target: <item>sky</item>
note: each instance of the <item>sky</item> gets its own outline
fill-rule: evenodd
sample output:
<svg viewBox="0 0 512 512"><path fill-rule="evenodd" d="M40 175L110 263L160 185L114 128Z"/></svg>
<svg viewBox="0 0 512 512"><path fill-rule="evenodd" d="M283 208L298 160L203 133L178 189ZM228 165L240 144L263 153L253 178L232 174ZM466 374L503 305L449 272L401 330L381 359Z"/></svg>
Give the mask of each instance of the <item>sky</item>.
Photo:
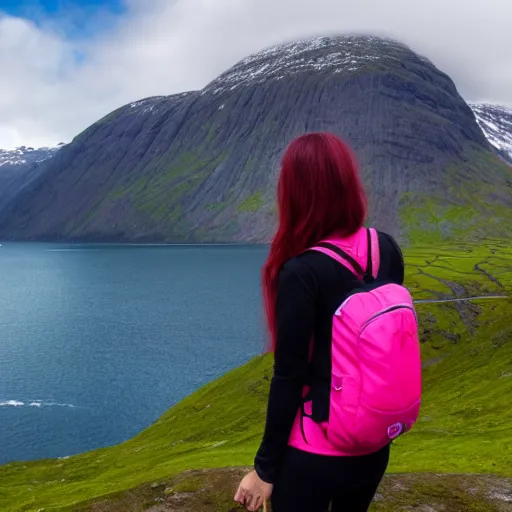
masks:
<svg viewBox="0 0 512 512"><path fill-rule="evenodd" d="M428 57L438 67L449 74L466 100L496 103L512 107L512 0L275 0L0 0L0 148L9 149L21 145L37 147L67 142L97 120L122 105L148 96L169 94L202 88L222 72L246 56L274 44L313 36L352 33L364 33L395 38Z"/></svg>

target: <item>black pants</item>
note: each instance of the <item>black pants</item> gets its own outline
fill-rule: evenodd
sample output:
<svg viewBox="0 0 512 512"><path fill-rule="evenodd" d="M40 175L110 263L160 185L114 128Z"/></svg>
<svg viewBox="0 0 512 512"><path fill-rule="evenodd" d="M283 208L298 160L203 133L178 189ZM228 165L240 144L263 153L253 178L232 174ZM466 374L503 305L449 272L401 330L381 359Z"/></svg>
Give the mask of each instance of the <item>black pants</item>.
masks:
<svg viewBox="0 0 512 512"><path fill-rule="evenodd" d="M272 497L272 512L326 512L330 510L334 512L367 512L388 465L389 457L389 446L378 452L364 457L329 457L312 454L289 448L276 482Z"/></svg>

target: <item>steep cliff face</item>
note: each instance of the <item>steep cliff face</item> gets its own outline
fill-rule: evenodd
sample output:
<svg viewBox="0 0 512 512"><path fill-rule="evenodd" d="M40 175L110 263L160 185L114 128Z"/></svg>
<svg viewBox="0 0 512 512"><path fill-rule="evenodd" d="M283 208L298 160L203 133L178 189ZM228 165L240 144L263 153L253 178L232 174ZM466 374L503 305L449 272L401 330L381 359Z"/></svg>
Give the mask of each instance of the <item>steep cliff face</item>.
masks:
<svg viewBox="0 0 512 512"><path fill-rule="evenodd" d="M487 198L500 207L510 205L509 171L491 152L491 147L476 121L471 108L461 99L451 79L428 61L397 42L373 37L325 37L278 46L248 57L198 92L148 99L122 107L87 129L47 164L43 174L12 203L0 221L0 237L26 239L139 240L186 242L205 241L267 241L275 226L274 194L279 159L286 144L294 137L307 131L328 130L343 136L356 150L371 200L371 220L378 227L399 235L432 226L430 209L455 208L465 208L474 189L480 191L482 209L471 214L485 219ZM450 231L450 223L443 223L442 230Z"/></svg>
<svg viewBox="0 0 512 512"><path fill-rule="evenodd" d="M497 105L471 103L470 106L474 112L478 123L491 144L500 154L503 158L512 164L512 109Z"/></svg>
<svg viewBox="0 0 512 512"><path fill-rule="evenodd" d="M0 210L19 193L22 188L27 185L38 176L41 166L56 154L65 144L61 144L56 147L33 148L24 146L9 150L0 149Z"/></svg>

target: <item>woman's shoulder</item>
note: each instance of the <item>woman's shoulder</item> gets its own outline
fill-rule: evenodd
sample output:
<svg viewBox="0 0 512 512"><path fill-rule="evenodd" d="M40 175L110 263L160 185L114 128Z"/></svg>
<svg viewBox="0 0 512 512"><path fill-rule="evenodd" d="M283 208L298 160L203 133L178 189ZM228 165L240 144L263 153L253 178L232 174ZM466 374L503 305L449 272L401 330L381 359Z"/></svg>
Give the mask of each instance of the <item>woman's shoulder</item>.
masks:
<svg viewBox="0 0 512 512"><path fill-rule="evenodd" d="M332 281L334 260L322 253L313 251L307 251L288 260L281 269L279 276L279 287L282 292L290 292L298 293L299 291L307 293L314 297L325 284Z"/></svg>
<svg viewBox="0 0 512 512"><path fill-rule="evenodd" d="M380 268L379 275L381 272L390 279L399 283L403 283L404 279L405 265L402 251L396 239L391 235L385 232L378 231L380 259Z"/></svg>
<svg viewBox="0 0 512 512"><path fill-rule="evenodd" d="M319 251L307 250L287 261L283 268L287 273L314 273L318 270L323 268L326 261L332 259Z"/></svg>
<svg viewBox="0 0 512 512"><path fill-rule="evenodd" d="M281 270L280 276L280 280L297 279L310 286L316 286L332 279L336 273L337 262L325 254L317 251L308 250L288 260Z"/></svg>
<svg viewBox="0 0 512 512"><path fill-rule="evenodd" d="M378 233L379 245L382 249L389 250L392 252L396 252L402 258L402 251L395 237L388 233L383 231L378 230L377 233Z"/></svg>
<svg viewBox="0 0 512 512"><path fill-rule="evenodd" d="M379 230L375 230L380 238L383 238L387 240L392 241L395 243L397 243L395 237L388 232L387 231Z"/></svg>

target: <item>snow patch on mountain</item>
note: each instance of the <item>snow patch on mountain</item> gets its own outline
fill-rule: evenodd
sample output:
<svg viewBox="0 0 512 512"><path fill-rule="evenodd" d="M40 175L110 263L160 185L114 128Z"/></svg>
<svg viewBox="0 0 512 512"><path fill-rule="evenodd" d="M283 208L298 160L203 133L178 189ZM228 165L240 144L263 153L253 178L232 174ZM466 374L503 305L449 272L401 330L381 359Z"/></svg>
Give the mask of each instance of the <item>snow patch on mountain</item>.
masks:
<svg viewBox="0 0 512 512"><path fill-rule="evenodd" d="M174 101L188 96L194 93L192 92L185 92L167 96L156 96L150 97L137 101L130 103L129 106L135 113L140 114L145 114L150 113L154 114L159 112L159 111L167 108L169 104L169 101Z"/></svg>
<svg viewBox="0 0 512 512"><path fill-rule="evenodd" d="M164 100L168 98L165 96L158 96L156 97L152 97L137 101L130 104L130 108L135 110L142 114L153 112L155 112L155 107Z"/></svg>
<svg viewBox="0 0 512 512"><path fill-rule="evenodd" d="M6 150L0 149L0 168L7 166L24 166L38 164L54 156L65 144L61 142L58 146L52 147L35 148L24 146L19 147L12 150Z"/></svg>
<svg viewBox="0 0 512 512"><path fill-rule="evenodd" d="M333 73L348 73L357 71L373 62L394 60L399 61L403 59L404 51L412 57L431 64L429 60L412 52L407 46L390 39L366 36L338 36L336 37L320 37L279 45L263 50L244 59L203 89L202 94L211 93L216 94L228 90L233 90L242 85L251 85L271 80L279 80L289 75L304 72L328 70Z"/></svg>
<svg viewBox="0 0 512 512"><path fill-rule="evenodd" d="M469 104L473 111L477 121L490 143L512 162L512 109L502 106L484 103L471 103Z"/></svg>

